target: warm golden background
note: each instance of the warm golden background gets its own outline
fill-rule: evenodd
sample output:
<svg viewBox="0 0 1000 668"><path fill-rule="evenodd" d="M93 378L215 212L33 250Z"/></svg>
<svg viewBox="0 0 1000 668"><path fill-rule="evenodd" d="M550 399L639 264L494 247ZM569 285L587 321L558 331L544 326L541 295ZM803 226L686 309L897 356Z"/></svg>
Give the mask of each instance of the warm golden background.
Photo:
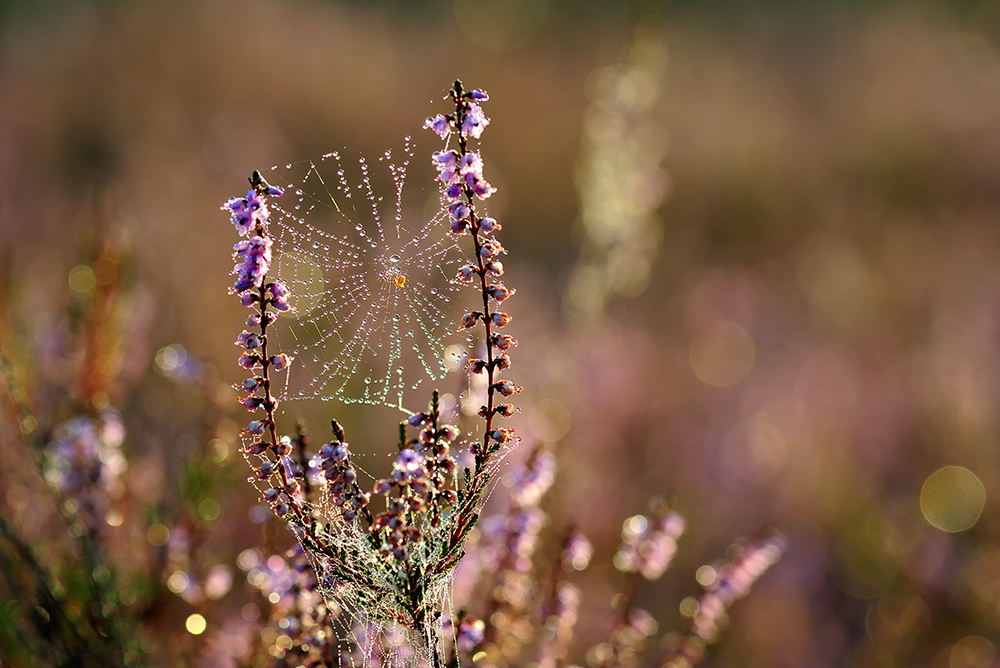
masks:
<svg viewBox="0 0 1000 668"><path fill-rule="evenodd" d="M722 666L992 666L1000 638L1000 171L1000 5L990 3L677 2L667 5L559 0L456 0L452 2L186 2L0 2L0 262L4 295L0 338L19 350L42 411L62 412L53 398L68 382L56 350L71 315L106 282L99 267L128 274L127 325L107 364L122 371L105 394L125 415L133 506L164 512L184 503L174 481L186 457L215 443L222 519L208 541L204 558L225 563L261 539L246 514L254 499L235 449L235 339L245 315L227 292L233 231L218 206L243 189L250 170L346 147L374 155L418 130L456 77L489 91L492 124L482 138L488 178L501 189L489 209L503 224L517 348L511 377L526 385L519 429L529 442L544 440L557 449L562 473L545 503L555 528L576 520L596 543L574 660L604 637L619 576L610 565L623 518L642 511L652 495L669 491L689 524L674 568L639 597L665 630L682 626L677 602L698 592L693 569L719 556L734 538L777 527L789 539L785 557L733 611L732 625L707 662ZM358 449L389 453L397 417L389 411L302 405L316 428L335 413ZM243 604L219 602L206 635L193 639L183 628L187 603L165 598L161 632L149 645L188 644L194 658L214 620ZM41 485L7 470L3 513L29 526L53 515L28 499ZM17 431L3 423L4 460L18 460ZM196 383L176 372L179 357L198 372ZM660 665L654 648L644 665Z"/></svg>

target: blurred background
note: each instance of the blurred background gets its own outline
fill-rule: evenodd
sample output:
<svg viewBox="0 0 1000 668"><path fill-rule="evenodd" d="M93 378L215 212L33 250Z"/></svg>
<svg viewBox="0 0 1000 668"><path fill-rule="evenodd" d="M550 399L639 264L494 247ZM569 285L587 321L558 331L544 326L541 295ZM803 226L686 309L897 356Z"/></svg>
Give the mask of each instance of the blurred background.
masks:
<svg viewBox="0 0 1000 668"><path fill-rule="evenodd" d="M730 626L705 663L732 666L992 666L1000 638L1000 264L1000 5L992 2L585 2L577 0L462 0L431 2L8 2L0 2L0 342L39 421L53 429L75 415L116 408L122 416L126 470L104 513L121 571L146 583L123 598L146 601L151 631L140 642L144 656L177 650L192 665L217 651L236 657L224 620L257 621L235 563L240 552L288 547L287 531L264 522L239 454L234 341L246 314L228 293L233 230L217 207L244 189L251 170L343 148L375 156L412 133L421 153L437 148L420 130L455 78L489 91L492 123L482 139L488 179L500 189L488 211L502 222L517 348L510 377L526 387L516 425L527 443L544 442L555 451L561 471L544 504L553 533L575 521L596 545L571 660L584 665L588 647L606 638L621 577L611 564L625 517L646 511L649 498L667 493L688 523L673 570L637 596L665 630L685 628L678 602L701 591L693 573L739 537L779 529L788 541L784 557L732 611ZM1 425L3 516L58 569L66 552L58 512L21 441L35 429L14 410ZM292 404L284 417L306 416L317 432L336 415L356 450L380 457L393 450L398 412L321 404ZM8 588L0 620L11 665L33 665L10 633L30 611ZM435 185L415 172L408 187L432 193ZM641 665L658 665L662 654L653 641ZM206 573L193 594L193 571Z"/></svg>

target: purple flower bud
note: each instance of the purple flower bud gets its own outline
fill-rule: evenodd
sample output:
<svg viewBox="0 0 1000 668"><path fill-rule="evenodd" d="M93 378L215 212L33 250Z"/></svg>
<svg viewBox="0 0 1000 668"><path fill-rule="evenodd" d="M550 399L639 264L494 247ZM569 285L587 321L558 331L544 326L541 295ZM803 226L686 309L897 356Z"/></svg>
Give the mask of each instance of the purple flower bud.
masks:
<svg viewBox="0 0 1000 668"><path fill-rule="evenodd" d="M407 421L409 425L415 427L420 425L427 421L428 417L425 413L415 413L410 415Z"/></svg>
<svg viewBox="0 0 1000 668"><path fill-rule="evenodd" d="M246 434L255 435L262 435L265 430L266 423L262 421L255 421L250 422L247 427L245 431Z"/></svg>
<svg viewBox="0 0 1000 668"><path fill-rule="evenodd" d="M486 360L475 358L471 358L468 362L468 366L469 370L473 373L480 374L485 372L487 365Z"/></svg>
<svg viewBox="0 0 1000 668"><path fill-rule="evenodd" d="M511 365L511 361L509 356L503 353L502 353L496 357L493 362L495 366L498 370L503 371L510 368Z"/></svg>
<svg viewBox="0 0 1000 668"><path fill-rule="evenodd" d="M491 438L498 443L504 443L514 438L514 429L496 429L490 434Z"/></svg>
<svg viewBox="0 0 1000 668"><path fill-rule="evenodd" d="M268 448L269 444L263 441L257 441L247 446L247 450L249 454L256 455L260 455L264 453Z"/></svg>
<svg viewBox="0 0 1000 668"><path fill-rule="evenodd" d="M457 279L466 282L472 282L474 278L478 273L478 271L473 265L465 265L458 270Z"/></svg>
<svg viewBox="0 0 1000 668"><path fill-rule="evenodd" d="M450 232L456 235L460 235L464 234L469 231L469 220L452 220L450 223Z"/></svg>
<svg viewBox="0 0 1000 668"><path fill-rule="evenodd" d="M266 192L267 194L275 197L279 197L283 195L284 191L282 188L276 186L268 185Z"/></svg>
<svg viewBox="0 0 1000 668"><path fill-rule="evenodd" d="M280 371L286 369L290 364L293 358L284 353L277 354L271 358L271 364L276 371Z"/></svg>
<svg viewBox="0 0 1000 668"><path fill-rule="evenodd" d="M255 305L259 298L257 294L246 292L241 295L241 305L245 307L251 307Z"/></svg>
<svg viewBox="0 0 1000 668"><path fill-rule="evenodd" d="M238 359L238 364L243 368L249 370L253 369L259 363L259 358L256 354L243 352Z"/></svg>
<svg viewBox="0 0 1000 668"><path fill-rule="evenodd" d="M454 220L461 221L467 220L469 217L471 212L467 204L463 202L453 202L449 207L449 212L452 216Z"/></svg>
<svg viewBox="0 0 1000 668"><path fill-rule="evenodd" d="M480 255L485 259L489 259L505 253L507 252L497 240L492 238L485 241L480 248Z"/></svg>
<svg viewBox="0 0 1000 668"><path fill-rule="evenodd" d="M469 312L462 316L461 324L462 322L462 327L467 329L474 327L476 323L482 315L481 313L473 311L474 312Z"/></svg>
<svg viewBox="0 0 1000 668"><path fill-rule="evenodd" d="M493 334L493 346L501 350L506 350L511 347L517 347L517 340L507 334Z"/></svg>
<svg viewBox="0 0 1000 668"><path fill-rule="evenodd" d="M479 223L479 230L487 234L502 229L501 225L492 217L483 217Z"/></svg>
<svg viewBox="0 0 1000 668"><path fill-rule="evenodd" d="M492 298L498 302L503 302L515 293L517 290L506 288L502 283L494 285L488 286L487 290Z"/></svg>
<svg viewBox="0 0 1000 668"><path fill-rule="evenodd" d="M495 260L490 262L486 265L486 269L495 276L500 276L504 274L504 270L503 265L500 261Z"/></svg>
<svg viewBox="0 0 1000 668"><path fill-rule="evenodd" d="M507 314L502 312L496 312L491 317L491 322L498 327L502 327L507 325L511 321L511 317Z"/></svg>
<svg viewBox="0 0 1000 668"><path fill-rule="evenodd" d="M237 401L249 411L256 410L262 406L264 402L263 398L251 395Z"/></svg>
<svg viewBox="0 0 1000 668"><path fill-rule="evenodd" d="M502 395L506 397L521 391L522 389L509 380L504 379L494 384L494 388Z"/></svg>
<svg viewBox="0 0 1000 668"><path fill-rule="evenodd" d="M438 434L439 439L447 443L453 442L458 436L460 432L457 426L448 424L441 427Z"/></svg>
<svg viewBox="0 0 1000 668"><path fill-rule="evenodd" d="M240 385L241 389L249 393L255 392L261 385L262 379L258 377L252 377L244 380Z"/></svg>
<svg viewBox="0 0 1000 668"><path fill-rule="evenodd" d="M280 439L277 444L276 448L276 452L279 456L288 455L291 450L291 440L286 436Z"/></svg>
<svg viewBox="0 0 1000 668"><path fill-rule="evenodd" d="M262 342L260 336L254 333L245 330L239 334L235 344L250 350L260 347Z"/></svg>
<svg viewBox="0 0 1000 668"><path fill-rule="evenodd" d="M260 466L255 472L257 479L263 481L268 479L273 473L273 466L272 462L268 461L263 461Z"/></svg>
<svg viewBox="0 0 1000 668"><path fill-rule="evenodd" d="M465 95L471 99L480 102L488 101L489 97L488 93L482 89L475 89L469 92Z"/></svg>
<svg viewBox="0 0 1000 668"><path fill-rule="evenodd" d="M505 417L510 417L514 414L520 412L520 409L512 404L500 404L495 407L495 412Z"/></svg>

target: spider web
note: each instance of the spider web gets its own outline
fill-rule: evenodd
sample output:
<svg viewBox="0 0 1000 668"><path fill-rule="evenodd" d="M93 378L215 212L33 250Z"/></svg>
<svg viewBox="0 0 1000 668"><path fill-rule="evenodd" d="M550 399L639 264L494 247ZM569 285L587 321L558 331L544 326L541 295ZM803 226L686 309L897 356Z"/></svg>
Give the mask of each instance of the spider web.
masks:
<svg viewBox="0 0 1000 668"><path fill-rule="evenodd" d="M290 288L293 311L278 318L277 335L285 350L297 358L282 399L318 399L391 406L404 410L404 396L427 380L440 380L449 369L444 353L450 342L458 340L453 297L459 286L453 281L463 257L454 237L447 233L446 210L435 189L428 216L403 206L404 180L414 152L408 136L398 160L388 150L372 163L363 157L348 160L337 151L320 158L274 167L266 177L273 184L287 184L285 195L271 201L275 259L274 274ZM376 193L390 191L390 198Z"/></svg>

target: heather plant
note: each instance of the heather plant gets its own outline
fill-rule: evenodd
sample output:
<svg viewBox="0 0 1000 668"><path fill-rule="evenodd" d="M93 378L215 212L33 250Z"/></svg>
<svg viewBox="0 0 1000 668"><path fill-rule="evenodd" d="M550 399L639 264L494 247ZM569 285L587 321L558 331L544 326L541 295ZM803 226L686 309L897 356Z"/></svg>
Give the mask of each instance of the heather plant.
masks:
<svg viewBox="0 0 1000 668"><path fill-rule="evenodd" d="M246 197L232 198L224 206L242 239L234 248L234 292L253 313L236 342L243 350L238 364L254 374L239 386L246 394L240 401L247 410L264 413L244 429L244 449L263 499L290 526L315 570L320 590L363 630L354 633L354 651L362 657L401 637L408 642L391 650L398 661L440 664L446 659L441 634L450 597L452 571L462 556L464 540L476 524L499 458L516 439L511 429L500 427L496 419L513 415L515 406L499 401L521 390L500 374L511 366L508 352L517 342L499 331L511 318L498 307L514 293L498 279L505 273L500 258L506 251L495 236L502 226L476 207L496 190L485 180L481 155L470 146L490 123L480 106L489 96L480 89L466 91L458 80L450 92L455 111L428 118L425 126L446 140L454 136L457 145L434 153L432 157L441 187L441 203L448 211L450 235L470 238L473 261L460 267L454 281L468 283L479 291L482 307L468 310L458 324L461 329L481 328L485 354L467 361L468 372L486 377L485 401L478 412L483 424L480 436L466 443L458 427L446 422L435 390L426 411L412 413L398 428L398 453L390 475L363 487L343 427L332 421L332 439L308 457L301 437L294 458L292 438L277 436L275 374L287 370L293 359L269 346L270 333L279 313L291 310L288 286L269 277L274 241L269 226L268 198L283 196L284 189L269 184L255 171ZM404 288L407 276L397 271L380 276L390 290ZM454 452L467 451L473 460L460 473ZM382 496L384 511L372 498Z"/></svg>

